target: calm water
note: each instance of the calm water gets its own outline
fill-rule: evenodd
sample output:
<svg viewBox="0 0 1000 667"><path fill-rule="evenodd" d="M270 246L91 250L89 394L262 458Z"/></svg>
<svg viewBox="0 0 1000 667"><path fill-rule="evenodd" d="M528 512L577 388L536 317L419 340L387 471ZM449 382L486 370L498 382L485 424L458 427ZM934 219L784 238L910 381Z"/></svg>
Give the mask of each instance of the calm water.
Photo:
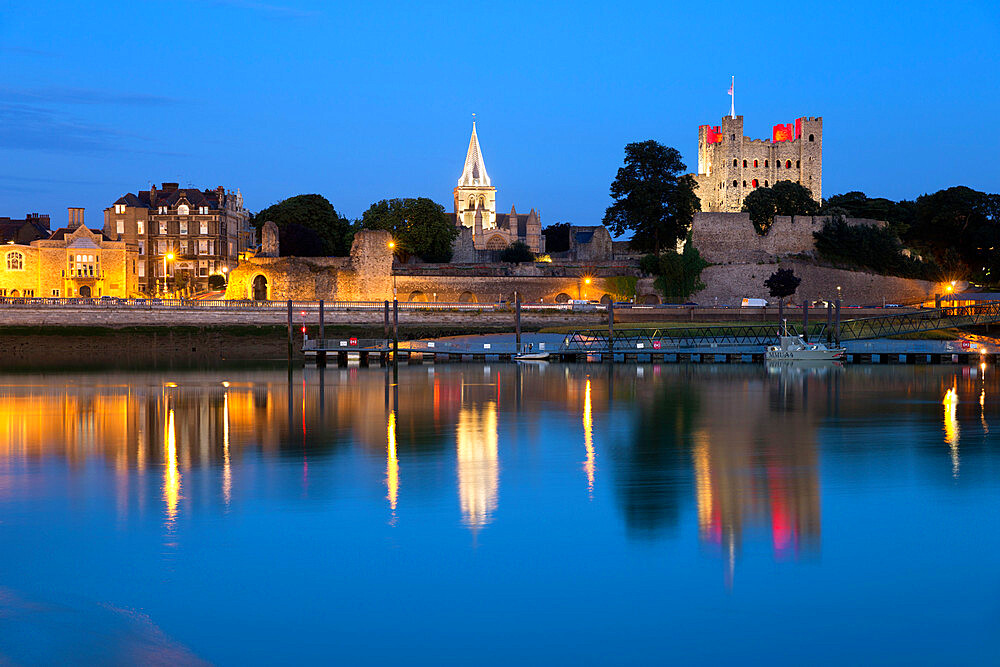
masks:
<svg viewBox="0 0 1000 667"><path fill-rule="evenodd" d="M453 365L376 369L239 372L0 375L0 663L136 662L446 664L607 664L719 662L997 664L1000 617L1000 476L1000 373L977 367L861 367L805 371L747 366Z"/></svg>

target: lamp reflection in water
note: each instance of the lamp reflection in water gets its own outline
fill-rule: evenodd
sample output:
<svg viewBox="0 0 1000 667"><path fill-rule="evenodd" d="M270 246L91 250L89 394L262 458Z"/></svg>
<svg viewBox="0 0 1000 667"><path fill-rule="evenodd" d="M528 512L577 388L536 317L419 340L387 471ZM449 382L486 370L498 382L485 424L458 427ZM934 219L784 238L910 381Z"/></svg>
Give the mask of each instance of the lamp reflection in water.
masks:
<svg viewBox="0 0 1000 667"><path fill-rule="evenodd" d="M391 523L395 524L398 493L399 473L399 466L397 452L396 427L396 418L395 411L390 411L387 424L387 464L386 473L387 495L392 515Z"/></svg>
<svg viewBox="0 0 1000 667"><path fill-rule="evenodd" d="M224 393L223 412L223 478L222 483L223 499L227 510L229 509L231 501L232 481L230 450L230 429L229 398L228 383L224 383L227 388Z"/></svg>
<svg viewBox="0 0 1000 667"><path fill-rule="evenodd" d="M588 484L588 493L592 498L595 475L595 460L596 456L593 444L593 426L591 392L591 381L588 376L585 387L583 418L584 440L586 455L586 459L584 463L584 469L586 473Z"/></svg>
<svg viewBox="0 0 1000 667"><path fill-rule="evenodd" d="M463 407L458 414L457 433L457 454L460 507L465 525L475 528L482 527L489 523L497 506L498 486L498 451L497 404L492 400L480 406Z"/></svg>
<svg viewBox="0 0 1000 667"><path fill-rule="evenodd" d="M172 528L176 520L181 484L181 478L178 468L177 450L175 424L175 416L173 408L169 408L166 422L165 443L165 460L163 490L163 496L166 507L166 521L168 528Z"/></svg>
<svg viewBox="0 0 1000 667"><path fill-rule="evenodd" d="M957 407L959 400L957 394L957 379L952 387L947 390L943 399L945 442L949 445L951 456L953 477L958 477L960 461L958 448L960 431L957 416Z"/></svg>

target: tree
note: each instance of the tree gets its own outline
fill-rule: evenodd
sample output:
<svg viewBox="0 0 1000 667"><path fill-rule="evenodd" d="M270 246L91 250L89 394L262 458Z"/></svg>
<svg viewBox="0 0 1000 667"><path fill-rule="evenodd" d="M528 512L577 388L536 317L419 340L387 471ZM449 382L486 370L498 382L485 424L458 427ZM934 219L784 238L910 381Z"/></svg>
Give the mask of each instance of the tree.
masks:
<svg viewBox="0 0 1000 667"><path fill-rule="evenodd" d="M364 229L382 229L390 232L393 237L395 256L405 262L412 254L428 262L443 263L451 260L453 241L459 236L459 231L446 214L442 206L427 198L401 198L378 201L363 213L360 223Z"/></svg>
<svg viewBox="0 0 1000 667"><path fill-rule="evenodd" d="M819 212L819 205L813 198L809 189L797 183L788 180L776 182L772 187L756 188L745 197L742 210L749 213L751 220L760 234L766 234L776 215L790 216L797 215L811 215Z"/></svg>
<svg viewBox="0 0 1000 667"><path fill-rule="evenodd" d="M632 231L631 246L638 250L651 250L659 255L661 248L672 248L688 234L695 212L700 210L700 202L694 191L697 186L690 175L684 175L686 168L677 150L650 140L639 143L630 143L625 148L625 160L610 188L610 195L616 202L606 210L603 222L616 236Z"/></svg>
<svg viewBox="0 0 1000 667"><path fill-rule="evenodd" d="M905 253L900 240L890 225L848 224L841 209L826 209L829 216L821 230L813 233L816 251L821 257L841 265L848 265L872 271L878 274L930 280L937 280L941 277L937 266L932 263L921 261Z"/></svg>
<svg viewBox="0 0 1000 667"><path fill-rule="evenodd" d="M224 276L219 274L213 274L208 277L208 285L210 289L215 290L222 290L226 288L226 280Z"/></svg>
<svg viewBox="0 0 1000 667"><path fill-rule="evenodd" d="M315 194L308 194L291 197L262 210L253 216L253 224L259 232L265 222L272 221L278 226L280 233L287 225L294 224L310 229L316 233L322 242L321 246L309 250L308 256L346 256L349 252L353 237L353 230L350 221L340 216L325 197ZM281 245L280 252L283 256L290 256L294 254Z"/></svg>
<svg viewBox="0 0 1000 667"><path fill-rule="evenodd" d="M543 229L542 233L545 238L545 251L549 253L569 251L570 245L570 230L571 224L566 222L550 225Z"/></svg>
<svg viewBox="0 0 1000 667"><path fill-rule="evenodd" d="M663 295L665 300L685 301L693 294L705 288L705 284L700 279L701 272L708 265L694 246L689 235L681 254L673 250L668 250L659 255L646 255L640 262L640 269L655 276L654 285Z"/></svg>
<svg viewBox="0 0 1000 667"><path fill-rule="evenodd" d="M515 241L507 246L500 254L500 261L510 263L517 263L530 262L534 260L534 255L527 244L521 241Z"/></svg>
<svg viewBox="0 0 1000 667"><path fill-rule="evenodd" d="M912 222L915 214L915 202L905 200L897 202L884 198L870 198L862 192L854 191L832 196L825 200L820 213L826 215L838 210L842 211L845 216L887 222L897 236L902 237L908 229Z"/></svg>
<svg viewBox="0 0 1000 667"><path fill-rule="evenodd" d="M923 252L933 255L942 268L952 272L947 279L968 278L985 281L995 281L1000 269L1000 260L996 251L997 226L1000 222L1000 196L977 191L964 186L957 186L916 198L914 222L903 238Z"/></svg>
<svg viewBox="0 0 1000 667"><path fill-rule="evenodd" d="M282 256L314 257L328 255L323 251L326 241L312 228L295 223L289 223L279 228L279 249Z"/></svg>
<svg viewBox="0 0 1000 667"><path fill-rule="evenodd" d="M801 282L801 278L795 276L792 269L778 269L764 282L764 286L768 288L771 296L779 299L779 320L783 314L783 302L785 298L794 294L796 290Z"/></svg>

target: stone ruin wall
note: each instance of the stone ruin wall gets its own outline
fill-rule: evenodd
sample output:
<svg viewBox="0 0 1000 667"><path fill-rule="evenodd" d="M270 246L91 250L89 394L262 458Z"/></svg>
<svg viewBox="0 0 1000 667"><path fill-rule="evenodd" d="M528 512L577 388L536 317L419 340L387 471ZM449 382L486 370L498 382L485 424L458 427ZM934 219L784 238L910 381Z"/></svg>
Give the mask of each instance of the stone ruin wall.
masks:
<svg viewBox="0 0 1000 667"><path fill-rule="evenodd" d="M692 227L692 242L705 260L713 264L770 261L782 256L815 252L813 233L822 229L828 216L776 216L766 235L758 235L748 213L696 213ZM874 220L855 218L846 218L849 225L860 225L864 224L882 226L887 223Z"/></svg>

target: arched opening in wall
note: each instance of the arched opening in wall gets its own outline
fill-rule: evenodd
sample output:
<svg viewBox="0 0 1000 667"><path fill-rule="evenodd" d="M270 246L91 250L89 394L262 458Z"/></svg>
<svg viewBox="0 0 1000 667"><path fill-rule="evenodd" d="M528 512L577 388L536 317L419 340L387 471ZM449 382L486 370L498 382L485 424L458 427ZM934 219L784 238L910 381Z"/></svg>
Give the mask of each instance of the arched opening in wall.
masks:
<svg viewBox="0 0 1000 667"><path fill-rule="evenodd" d="M743 160L743 166L745 169L748 165L748 164L747 160Z"/></svg>
<svg viewBox="0 0 1000 667"><path fill-rule="evenodd" d="M764 183L764 187L768 187L769 185L767 180L765 180Z"/></svg>
<svg viewBox="0 0 1000 667"><path fill-rule="evenodd" d="M733 180L733 184L732 182L733 187L737 187L738 186L738 182L737 180Z"/></svg>
<svg viewBox="0 0 1000 667"><path fill-rule="evenodd" d="M79 293L80 297L90 297L92 293L90 286L81 286ZM11 292L11 296L19 296L18 290L14 290Z"/></svg>
<svg viewBox="0 0 1000 667"><path fill-rule="evenodd" d="M258 274L252 281L252 299L256 301L263 301L268 300L268 285L267 278L263 275Z"/></svg>
<svg viewBox="0 0 1000 667"><path fill-rule="evenodd" d="M735 159L733 161L733 167L737 167L738 165L738 161L739 160Z"/></svg>
<svg viewBox="0 0 1000 667"><path fill-rule="evenodd" d="M478 300L474 293L467 291L463 291L459 297L459 302L464 303L478 303Z"/></svg>
<svg viewBox="0 0 1000 667"><path fill-rule="evenodd" d="M500 235L493 235L487 242L486 246L487 250L502 250L507 247L508 243L504 237Z"/></svg>
<svg viewBox="0 0 1000 667"><path fill-rule="evenodd" d="M735 141L735 133L732 133L731 136L731 140L734 141Z"/></svg>
<svg viewBox="0 0 1000 667"><path fill-rule="evenodd" d="M752 186L753 188L757 188L759 186L759 182L758 179L753 179L752 182Z"/></svg>
<svg viewBox="0 0 1000 667"><path fill-rule="evenodd" d="M475 207L475 198L474 196L470 196L468 206L469 209L474 209Z"/></svg>
<svg viewBox="0 0 1000 667"><path fill-rule="evenodd" d="M769 162L770 161L766 160L764 162L764 166L766 169L769 165Z"/></svg>
<svg viewBox="0 0 1000 667"><path fill-rule="evenodd" d="M612 297L608 294L604 294L600 299L600 303L604 305L608 305L612 303L613 301Z"/></svg>
<svg viewBox="0 0 1000 667"><path fill-rule="evenodd" d="M479 200L479 204L481 208L484 208L485 206L485 198L484 196L480 196Z"/></svg>
<svg viewBox="0 0 1000 667"><path fill-rule="evenodd" d="M791 162L790 160L786 160L785 167L787 169L791 169Z"/></svg>
<svg viewBox="0 0 1000 667"><path fill-rule="evenodd" d="M744 189L747 185L747 181L744 180L742 185L743 185Z"/></svg>
<svg viewBox="0 0 1000 667"><path fill-rule="evenodd" d="M566 303L571 299L570 295L564 292L560 292L555 298L555 303Z"/></svg>
<svg viewBox="0 0 1000 667"><path fill-rule="evenodd" d="M409 296L408 302L427 302L428 300L427 295L421 291L413 291Z"/></svg>
<svg viewBox="0 0 1000 667"><path fill-rule="evenodd" d="M813 134L810 134L808 138L809 141L812 142L815 140Z"/></svg>
<svg viewBox="0 0 1000 667"><path fill-rule="evenodd" d="M757 168L759 165L758 160L754 160L753 164L754 168Z"/></svg>
<svg viewBox="0 0 1000 667"><path fill-rule="evenodd" d="M796 169L801 168L800 165L800 160L797 160L796 163Z"/></svg>
<svg viewBox="0 0 1000 667"><path fill-rule="evenodd" d="M641 302L646 305L656 305L660 303L660 300L658 296L654 294L646 294L641 297Z"/></svg>

